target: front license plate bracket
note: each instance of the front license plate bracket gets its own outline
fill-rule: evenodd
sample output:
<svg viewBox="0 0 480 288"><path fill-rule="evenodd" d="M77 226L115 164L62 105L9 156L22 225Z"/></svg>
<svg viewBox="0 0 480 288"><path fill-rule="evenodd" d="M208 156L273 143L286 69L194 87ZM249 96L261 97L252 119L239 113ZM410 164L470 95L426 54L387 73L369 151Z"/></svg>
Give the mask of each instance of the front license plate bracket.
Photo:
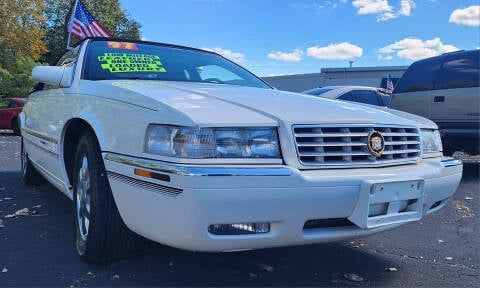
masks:
<svg viewBox="0 0 480 288"><path fill-rule="evenodd" d="M423 179L409 179L407 180L385 181L377 181L367 180L363 182L360 187L359 199L352 213L348 219L356 225L362 228L374 228L392 224L396 224L420 220L422 216L422 212L424 193L424 186L425 184Z"/></svg>

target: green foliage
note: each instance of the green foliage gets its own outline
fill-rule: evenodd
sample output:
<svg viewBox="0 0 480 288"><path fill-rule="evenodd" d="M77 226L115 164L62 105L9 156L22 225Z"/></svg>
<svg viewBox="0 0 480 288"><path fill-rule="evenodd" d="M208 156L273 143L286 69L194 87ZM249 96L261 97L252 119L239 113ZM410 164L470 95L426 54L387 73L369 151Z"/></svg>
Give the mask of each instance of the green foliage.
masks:
<svg viewBox="0 0 480 288"><path fill-rule="evenodd" d="M5 69L0 68L0 98L13 97L26 97L33 87L35 82L31 77L31 71L35 65L40 65L37 63L30 57L23 56L17 58L15 68L8 71Z"/></svg>
<svg viewBox="0 0 480 288"><path fill-rule="evenodd" d="M44 27L47 45L49 52L44 55L41 60L46 63L53 64L58 60L60 56L64 54L67 44L67 39L68 35L66 30L67 24L70 18L71 10L74 0L67 1L63 0L44 0L45 7L44 12L44 16L46 20ZM140 31L141 25L130 17L125 10L121 9L119 0L82 0L82 1L95 18L104 27L115 37L119 37L133 39L140 39ZM72 37L71 45L75 44L78 41Z"/></svg>
<svg viewBox="0 0 480 288"><path fill-rule="evenodd" d="M69 21L72 7L75 0L2 0L0 6L0 18L7 25L0 25L0 75L0 98L9 97L26 97L35 84L31 77L31 71L34 66L39 64L35 60L53 65L66 52L67 40L67 33L66 28ZM130 17L125 10L121 9L119 0L82 0L94 17L112 34L117 37L136 39L140 39L140 33L141 25ZM72 38L72 45L77 41Z"/></svg>

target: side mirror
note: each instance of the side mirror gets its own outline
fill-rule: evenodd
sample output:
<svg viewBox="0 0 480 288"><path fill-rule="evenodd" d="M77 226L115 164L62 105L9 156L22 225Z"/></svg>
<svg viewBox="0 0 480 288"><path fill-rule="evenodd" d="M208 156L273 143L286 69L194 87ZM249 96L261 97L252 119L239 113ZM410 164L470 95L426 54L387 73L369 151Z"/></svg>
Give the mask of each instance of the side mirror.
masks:
<svg viewBox="0 0 480 288"><path fill-rule="evenodd" d="M32 78L37 81L40 82L62 87L70 87L73 74L73 67L57 66L35 66L32 71Z"/></svg>

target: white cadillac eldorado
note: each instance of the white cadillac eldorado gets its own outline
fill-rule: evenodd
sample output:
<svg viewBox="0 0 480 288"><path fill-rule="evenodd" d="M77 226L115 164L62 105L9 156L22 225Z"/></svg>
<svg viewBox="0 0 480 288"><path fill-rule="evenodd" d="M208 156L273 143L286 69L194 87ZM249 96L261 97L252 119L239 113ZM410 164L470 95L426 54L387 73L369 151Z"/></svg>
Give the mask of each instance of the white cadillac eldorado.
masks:
<svg viewBox="0 0 480 288"><path fill-rule="evenodd" d="M33 69L33 78L42 83L31 95L20 117L22 140L22 177L28 185L45 178L73 200L76 250L83 260L91 262L109 261L123 257L133 250L140 235L166 245L194 251L229 251L325 242L365 236L415 221L443 207L456 190L462 175L462 162L443 156L437 125L426 119L395 110L381 110L356 104L275 90L251 73L215 53L186 47L148 42L97 38L87 39L60 59L57 66L38 66Z"/></svg>

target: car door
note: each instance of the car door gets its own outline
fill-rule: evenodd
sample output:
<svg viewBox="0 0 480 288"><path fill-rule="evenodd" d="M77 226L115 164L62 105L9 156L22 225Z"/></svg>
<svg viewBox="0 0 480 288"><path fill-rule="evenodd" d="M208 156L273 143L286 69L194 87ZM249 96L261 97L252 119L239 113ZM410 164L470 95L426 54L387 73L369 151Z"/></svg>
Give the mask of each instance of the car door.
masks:
<svg viewBox="0 0 480 288"><path fill-rule="evenodd" d="M13 118L18 110L18 106L19 106L15 101L8 99L4 99L6 100L0 100L0 128L7 129L11 129L12 127L11 123Z"/></svg>
<svg viewBox="0 0 480 288"><path fill-rule="evenodd" d="M429 118L431 117L431 112L432 92L434 80L445 58L442 54L442 56L434 57L418 61L413 63L402 76L394 90L391 102L391 108L401 110L424 117Z"/></svg>
<svg viewBox="0 0 480 288"><path fill-rule="evenodd" d="M354 101L357 102L362 103L379 106L382 106L378 99L376 91L372 90L352 90L353 96Z"/></svg>
<svg viewBox="0 0 480 288"><path fill-rule="evenodd" d="M0 129L5 129L9 128L10 125L7 120L8 120L9 111L8 110L9 104L9 100L3 99L5 100L0 99Z"/></svg>
<svg viewBox="0 0 480 288"><path fill-rule="evenodd" d="M467 129L478 128L473 124L478 123L480 116L480 93L479 80L480 76L479 63L480 50L476 50L470 51L453 53L449 54L446 60L442 66L435 81L434 90L432 91L431 114L431 119L439 124L441 128L446 129L450 128L457 129Z"/></svg>
<svg viewBox="0 0 480 288"><path fill-rule="evenodd" d="M69 103L74 96L65 92L66 88L56 87L45 85L46 87L40 91L33 93L29 98L28 104L24 108L26 133L22 134L28 143L34 145L26 145L27 152L36 165L56 186L62 190L64 185L63 181L64 177L60 159L61 143L60 139L63 127L68 118L66 115L73 115ZM58 61L57 66L74 66L76 62L76 57L79 49L76 49L67 53Z"/></svg>

